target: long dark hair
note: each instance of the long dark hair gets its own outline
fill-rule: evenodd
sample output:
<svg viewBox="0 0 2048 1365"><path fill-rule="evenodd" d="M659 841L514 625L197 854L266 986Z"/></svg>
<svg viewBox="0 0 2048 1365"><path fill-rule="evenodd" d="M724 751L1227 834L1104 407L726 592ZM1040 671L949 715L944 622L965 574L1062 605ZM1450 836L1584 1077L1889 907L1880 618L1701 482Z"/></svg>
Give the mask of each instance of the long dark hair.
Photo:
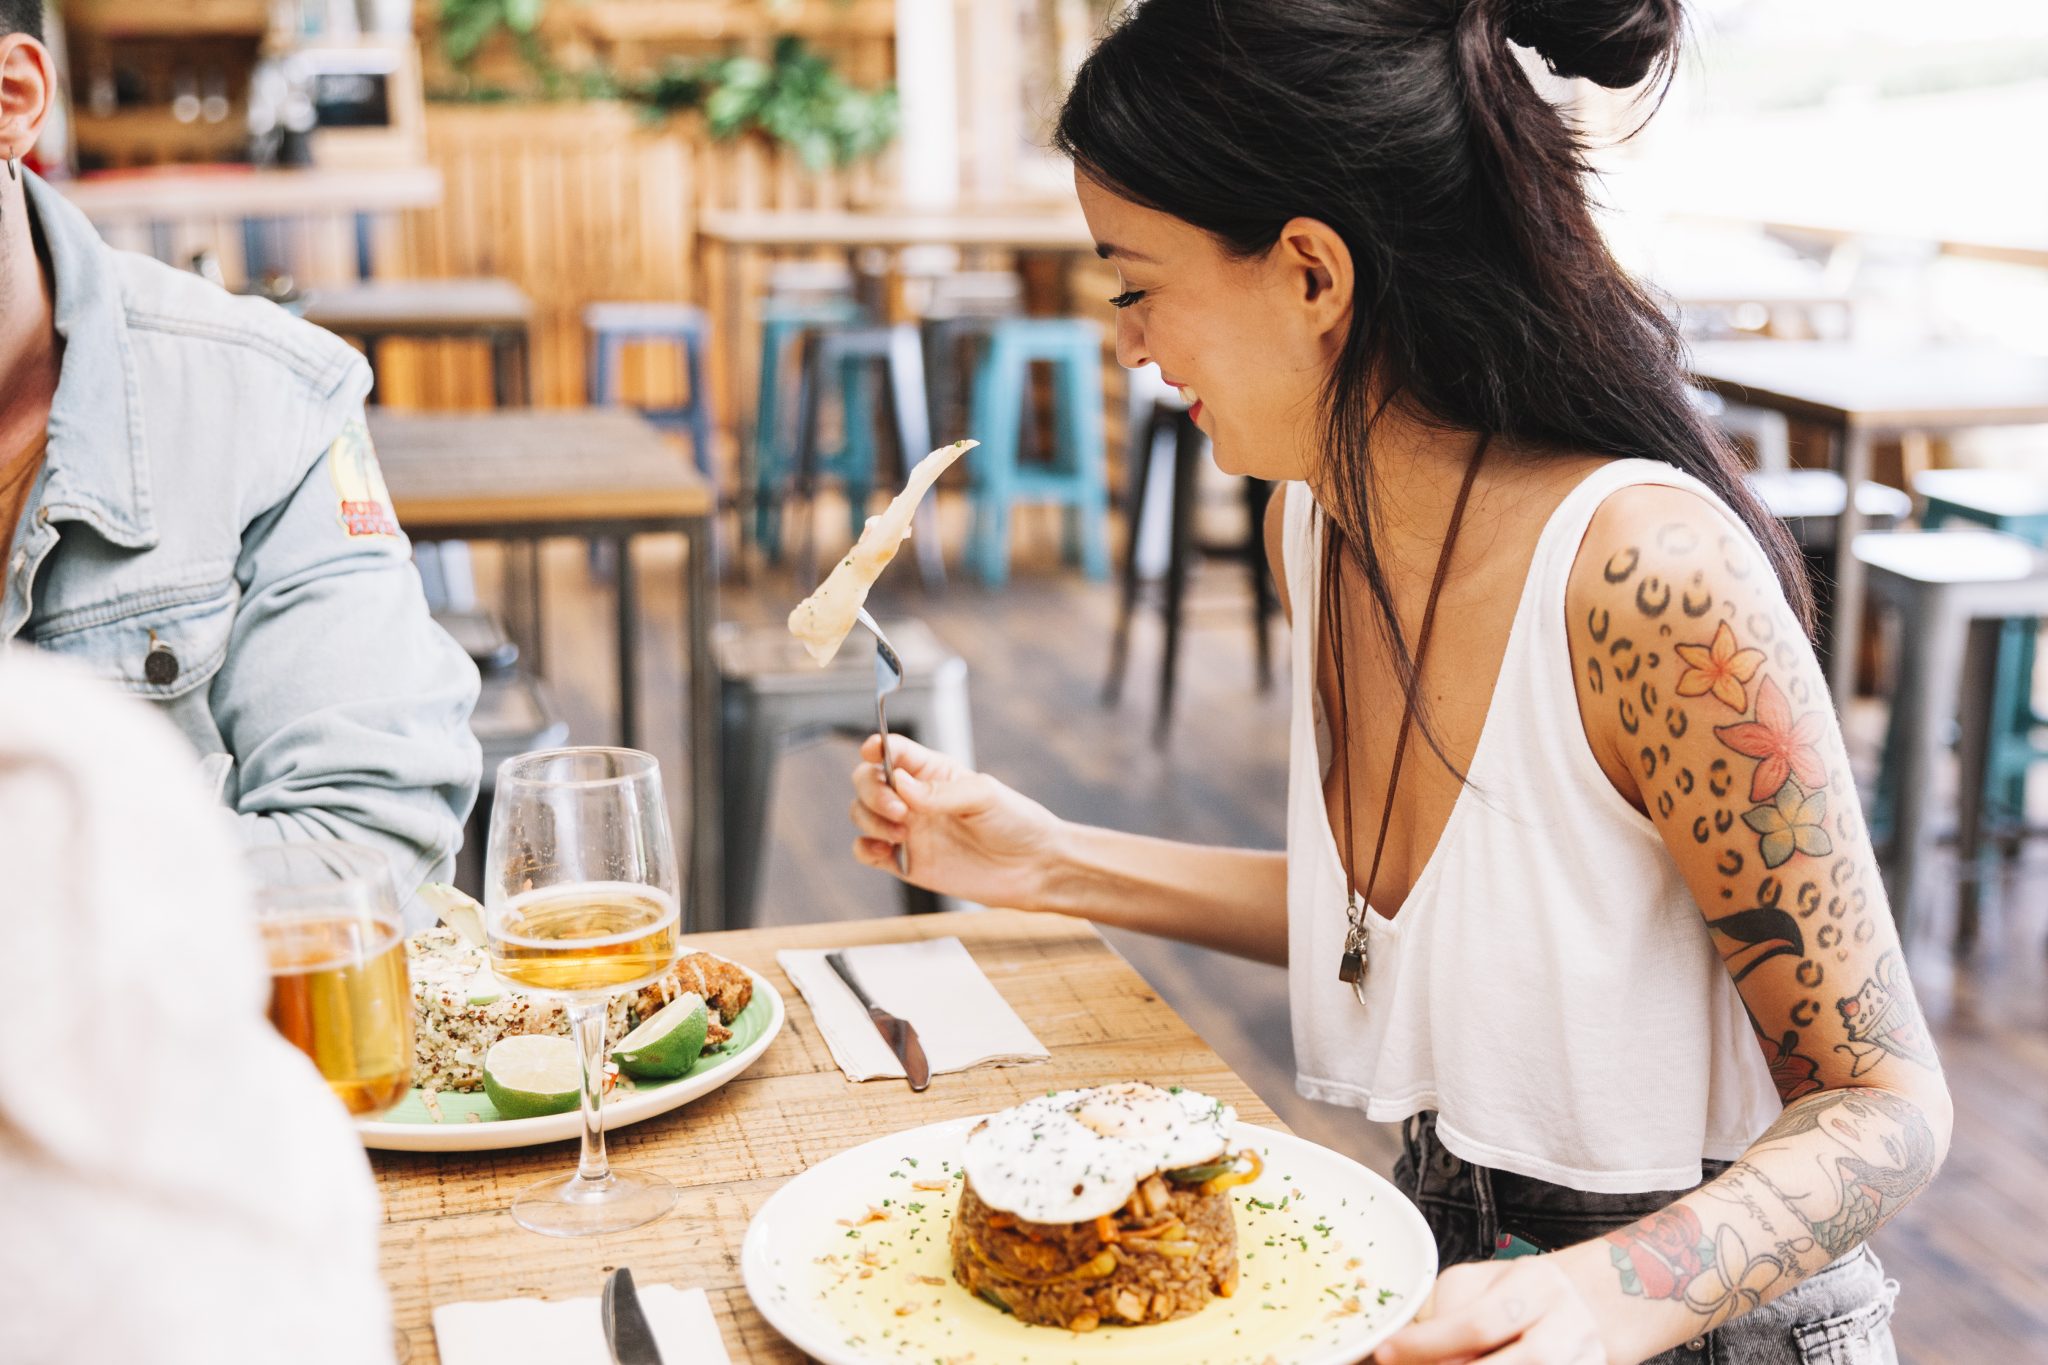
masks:
<svg viewBox="0 0 2048 1365"><path fill-rule="evenodd" d="M1675 326L1611 257L1591 218L1579 131L1532 86L1508 41L1534 48L1557 73L1625 89L1671 67L1681 25L1679 0L1137 0L1083 63L1057 123L1055 146L1111 193L1202 228L1239 259L1266 253L1290 217L1311 216L1338 232L1352 255L1356 280L1352 327L1326 385L1322 404L1331 513L1369 588L1404 682L1414 674L1373 539L1372 426L1390 403L1438 425L1557 449L1657 459L1699 478L1738 514L1768 554L1796 617L1811 632L1811 595L1792 540L1745 486L1733 453L1692 401Z"/></svg>

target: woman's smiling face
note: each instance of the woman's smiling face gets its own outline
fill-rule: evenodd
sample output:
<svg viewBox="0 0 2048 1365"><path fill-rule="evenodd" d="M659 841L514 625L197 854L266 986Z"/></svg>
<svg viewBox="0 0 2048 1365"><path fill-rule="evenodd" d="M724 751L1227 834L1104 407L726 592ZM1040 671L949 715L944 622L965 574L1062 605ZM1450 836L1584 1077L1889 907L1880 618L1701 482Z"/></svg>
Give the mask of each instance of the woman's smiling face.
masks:
<svg viewBox="0 0 2048 1365"><path fill-rule="evenodd" d="M1077 172L1077 193L1100 254L1118 266L1122 289L1116 321L1116 359L1129 369L1152 363L1190 400L1195 423L1211 437L1217 463L1225 472L1274 479L1306 479L1314 466L1321 441L1320 396L1350 324L1350 254L1325 225L1305 218L1289 221L1271 250L1247 259L1234 258L1209 233L1167 214L1130 203Z"/></svg>

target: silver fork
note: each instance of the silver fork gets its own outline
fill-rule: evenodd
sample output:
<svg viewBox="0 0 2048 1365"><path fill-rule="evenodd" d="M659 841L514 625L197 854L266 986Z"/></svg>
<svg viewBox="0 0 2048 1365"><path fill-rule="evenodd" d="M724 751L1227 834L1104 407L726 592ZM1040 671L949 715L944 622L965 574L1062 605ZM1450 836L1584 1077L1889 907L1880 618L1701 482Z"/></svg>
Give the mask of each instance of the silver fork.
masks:
<svg viewBox="0 0 2048 1365"><path fill-rule="evenodd" d="M881 738L883 778L885 785L893 789L893 767L889 754L890 735L886 718L885 697L901 688L904 674L900 659L884 632L865 609L857 610L857 620L871 632L876 642L875 664L878 731ZM896 845L895 859L899 872L908 875L909 868L906 843Z"/></svg>

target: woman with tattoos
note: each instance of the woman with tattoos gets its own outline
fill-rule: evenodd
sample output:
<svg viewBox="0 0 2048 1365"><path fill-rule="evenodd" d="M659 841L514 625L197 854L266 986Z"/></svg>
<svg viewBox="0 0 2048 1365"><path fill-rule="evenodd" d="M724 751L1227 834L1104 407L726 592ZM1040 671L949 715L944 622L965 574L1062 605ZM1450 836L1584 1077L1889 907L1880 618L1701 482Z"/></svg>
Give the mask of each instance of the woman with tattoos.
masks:
<svg viewBox="0 0 2048 1365"><path fill-rule="evenodd" d="M1139 0L1081 68L1057 131L1101 254L1119 266L1117 354L1180 385L1224 470L1279 480L1267 537L1295 628L1287 850L1198 848L1069 824L990 777L903 743L889 788L872 738L854 775L858 859L889 871L903 842L919 884L976 901L1079 915L1286 965L1300 1090L1405 1128L1397 1179L1430 1219L1445 1264L1429 1312L1381 1348L1382 1362L1892 1361L1889 1284L1863 1240L1932 1177L1950 1138L1950 1100L1902 963L1831 703L1809 642L1810 599L1792 550L1693 405L1671 326L1606 252L1588 210L1575 131L1530 83L1519 47L1562 74L1627 89L1669 63L1680 24L1677 0Z"/></svg>

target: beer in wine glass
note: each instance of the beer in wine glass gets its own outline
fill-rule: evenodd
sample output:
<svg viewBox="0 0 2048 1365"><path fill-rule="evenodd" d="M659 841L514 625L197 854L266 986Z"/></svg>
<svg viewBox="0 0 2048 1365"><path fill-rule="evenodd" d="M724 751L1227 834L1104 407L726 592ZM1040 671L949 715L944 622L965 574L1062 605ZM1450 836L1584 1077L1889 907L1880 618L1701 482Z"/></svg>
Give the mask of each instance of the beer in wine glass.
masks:
<svg viewBox="0 0 2048 1365"><path fill-rule="evenodd" d="M564 1004L581 1060L582 1149L578 1172L532 1186L514 1198L512 1217L529 1230L560 1236L591 1235L636 1227L663 1216L677 1200L674 1185L658 1175L609 1168L603 1139L602 1082L607 1002L612 995L652 983L671 971L679 953L678 879L666 804L656 759L633 749L573 748L537 752L507 760L498 771L485 864L485 923L494 971L515 989Z"/></svg>
<svg viewBox="0 0 2048 1365"><path fill-rule="evenodd" d="M374 849L339 842L304 842L251 849L247 856L272 984L269 1018L281 1034L311 1058L335 1094L353 1115L368 1115L388 1109L410 1090L413 1064L412 998L403 945L403 932L388 860Z"/></svg>

